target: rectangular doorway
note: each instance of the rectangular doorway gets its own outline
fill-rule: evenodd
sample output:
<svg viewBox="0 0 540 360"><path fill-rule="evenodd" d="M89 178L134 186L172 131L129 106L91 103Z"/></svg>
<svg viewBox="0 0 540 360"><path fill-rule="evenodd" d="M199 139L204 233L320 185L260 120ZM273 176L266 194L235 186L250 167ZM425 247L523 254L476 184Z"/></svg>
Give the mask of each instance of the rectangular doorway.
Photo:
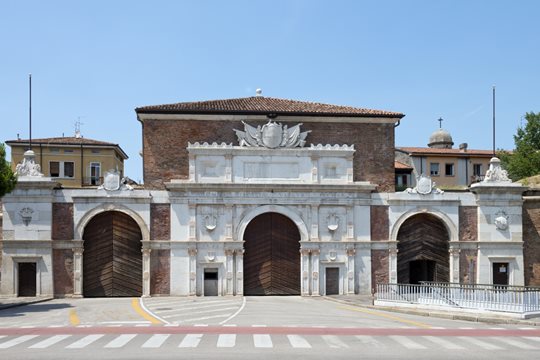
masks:
<svg viewBox="0 0 540 360"><path fill-rule="evenodd" d="M339 268L335 267L327 267L325 271L325 294L328 295L338 295L339 293Z"/></svg>
<svg viewBox="0 0 540 360"><path fill-rule="evenodd" d="M409 284L419 284L423 281L436 281L435 272L436 274L436 262L429 260L415 260L409 262Z"/></svg>
<svg viewBox="0 0 540 360"><path fill-rule="evenodd" d="M505 262L496 262L498 263L493 263L493 285L509 285L509 274L508 276L509 270L509 263Z"/></svg>
<svg viewBox="0 0 540 360"><path fill-rule="evenodd" d="M204 271L204 296L218 296L218 269L216 268L205 268Z"/></svg>
<svg viewBox="0 0 540 360"><path fill-rule="evenodd" d="M35 262L26 262L22 263L18 263L18 297L36 297L36 288L37 268Z"/></svg>

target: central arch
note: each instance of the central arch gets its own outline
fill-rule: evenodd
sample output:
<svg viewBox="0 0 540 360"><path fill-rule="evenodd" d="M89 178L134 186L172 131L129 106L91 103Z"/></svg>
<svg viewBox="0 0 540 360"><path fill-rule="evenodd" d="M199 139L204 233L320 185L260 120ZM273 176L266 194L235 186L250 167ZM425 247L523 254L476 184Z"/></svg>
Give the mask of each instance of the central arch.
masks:
<svg viewBox="0 0 540 360"><path fill-rule="evenodd" d="M449 245L450 235L444 222L435 215L427 213L419 213L406 219L400 227L397 236L398 243L397 266L397 276L398 283L411 284L417 284L422 281L449 282Z"/></svg>
<svg viewBox="0 0 540 360"><path fill-rule="evenodd" d="M249 223L245 229L243 237L244 241L244 295L300 295L301 290L300 271L300 244L301 236L297 225L288 217L276 212L267 212L254 217Z"/></svg>
<svg viewBox="0 0 540 360"><path fill-rule="evenodd" d="M104 211L91 218L84 228L83 236L84 244L83 269L83 296L88 297L103 297L142 296L142 290L142 235L139 225L128 215L119 211Z"/></svg>

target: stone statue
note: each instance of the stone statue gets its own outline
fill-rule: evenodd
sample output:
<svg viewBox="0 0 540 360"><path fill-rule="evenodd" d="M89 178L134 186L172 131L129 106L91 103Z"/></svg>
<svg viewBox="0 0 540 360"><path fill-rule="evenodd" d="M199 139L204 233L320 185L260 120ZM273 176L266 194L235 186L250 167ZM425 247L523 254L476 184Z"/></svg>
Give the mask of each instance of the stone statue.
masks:
<svg viewBox="0 0 540 360"><path fill-rule="evenodd" d="M41 170L40 165L35 163L35 154L32 150L28 150L24 153L24 157L21 163L17 164L16 169L16 175L21 176L42 177L44 175L40 172Z"/></svg>

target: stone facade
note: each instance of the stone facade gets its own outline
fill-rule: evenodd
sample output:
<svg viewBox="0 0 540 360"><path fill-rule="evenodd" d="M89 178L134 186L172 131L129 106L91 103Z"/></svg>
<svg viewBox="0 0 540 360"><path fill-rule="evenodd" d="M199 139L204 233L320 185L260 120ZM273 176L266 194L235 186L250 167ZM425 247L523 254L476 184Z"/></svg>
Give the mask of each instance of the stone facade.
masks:
<svg viewBox="0 0 540 360"><path fill-rule="evenodd" d="M523 209L523 228L524 248L523 248L525 268L525 285L532 286L540 286L540 199L534 193L525 197L525 201Z"/></svg>

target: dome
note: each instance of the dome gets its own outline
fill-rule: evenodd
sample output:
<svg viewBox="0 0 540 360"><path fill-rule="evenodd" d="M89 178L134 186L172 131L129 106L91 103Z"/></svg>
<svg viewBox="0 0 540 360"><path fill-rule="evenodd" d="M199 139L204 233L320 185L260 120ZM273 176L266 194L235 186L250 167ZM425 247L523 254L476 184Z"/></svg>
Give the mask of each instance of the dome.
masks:
<svg viewBox="0 0 540 360"><path fill-rule="evenodd" d="M441 128L439 128L434 132L430 135L428 146L432 148L452 148L453 144L454 144L453 141L452 137L449 132Z"/></svg>

